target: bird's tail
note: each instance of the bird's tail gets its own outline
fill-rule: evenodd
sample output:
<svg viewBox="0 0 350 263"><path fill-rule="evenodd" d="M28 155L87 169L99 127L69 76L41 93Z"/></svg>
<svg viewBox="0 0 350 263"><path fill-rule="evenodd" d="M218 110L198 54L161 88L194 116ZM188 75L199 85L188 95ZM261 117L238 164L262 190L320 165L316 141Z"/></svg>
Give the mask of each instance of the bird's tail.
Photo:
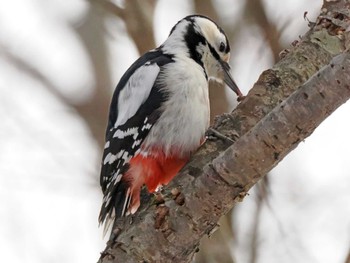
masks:
<svg viewBox="0 0 350 263"><path fill-rule="evenodd" d="M122 181L118 183L118 187L114 193L105 195L104 197L99 216L99 226L103 225L103 238L111 228L116 219L126 215L126 213L130 205L131 197L130 187L127 182ZM112 192L106 191L108 194Z"/></svg>

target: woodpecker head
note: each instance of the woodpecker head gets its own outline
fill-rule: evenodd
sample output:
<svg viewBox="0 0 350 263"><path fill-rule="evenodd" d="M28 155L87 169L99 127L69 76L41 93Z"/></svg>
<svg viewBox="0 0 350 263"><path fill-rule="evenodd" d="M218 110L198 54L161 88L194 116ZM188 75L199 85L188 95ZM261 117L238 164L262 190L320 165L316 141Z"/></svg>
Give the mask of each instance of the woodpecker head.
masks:
<svg viewBox="0 0 350 263"><path fill-rule="evenodd" d="M162 46L165 51L178 55L184 55L191 58L203 68L207 77L216 79L220 82L224 81L238 96L239 98L243 98L243 96L233 79L230 73L230 67L228 63L230 56L230 46L226 35L222 29L212 20L202 15L190 15L179 21L172 29L168 38Z"/></svg>

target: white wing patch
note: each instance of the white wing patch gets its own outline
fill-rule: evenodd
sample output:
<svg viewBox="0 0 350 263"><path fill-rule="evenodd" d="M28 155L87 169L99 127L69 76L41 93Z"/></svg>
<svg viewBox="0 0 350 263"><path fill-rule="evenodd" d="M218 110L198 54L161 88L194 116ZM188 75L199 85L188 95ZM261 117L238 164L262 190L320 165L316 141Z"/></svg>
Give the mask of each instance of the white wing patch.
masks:
<svg viewBox="0 0 350 263"><path fill-rule="evenodd" d="M120 92L118 100L118 117L114 126L116 128L121 125L122 125L135 114L140 107L148 98L153 86L156 79L160 71L160 67L155 63L148 65L148 64L141 67L135 71L128 81L125 86Z"/></svg>
<svg viewBox="0 0 350 263"><path fill-rule="evenodd" d="M132 128L129 128L125 131L118 129L116 131L113 136L113 138L123 139L128 136L132 135L133 139L135 140L138 136L138 128L136 127Z"/></svg>
<svg viewBox="0 0 350 263"><path fill-rule="evenodd" d="M106 149L110 146L110 142L108 140L105 144L104 149Z"/></svg>
<svg viewBox="0 0 350 263"><path fill-rule="evenodd" d="M115 160L119 159L124 153L125 151L123 150L121 151L117 154L115 155L111 153L108 153L105 158L103 162L103 163L105 166L108 162L108 164L112 164Z"/></svg>
<svg viewBox="0 0 350 263"><path fill-rule="evenodd" d="M145 130L149 130L152 126L151 124L145 124L141 129L141 131Z"/></svg>
<svg viewBox="0 0 350 263"><path fill-rule="evenodd" d="M139 140L135 140L131 148L133 149L138 146L140 145L142 140L140 138Z"/></svg>

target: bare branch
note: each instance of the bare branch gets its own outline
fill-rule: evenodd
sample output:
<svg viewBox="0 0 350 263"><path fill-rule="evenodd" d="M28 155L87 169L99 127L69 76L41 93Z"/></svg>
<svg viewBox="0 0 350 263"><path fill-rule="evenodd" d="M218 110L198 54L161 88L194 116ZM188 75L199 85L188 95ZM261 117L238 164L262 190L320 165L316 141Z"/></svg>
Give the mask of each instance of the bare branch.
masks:
<svg viewBox="0 0 350 263"><path fill-rule="evenodd" d="M194 7L195 11L199 14L205 15L209 17L215 21L218 21L219 24L220 17L216 11L213 3L212 0L194 0Z"/></svg>
<svg viewBox="0 0 350 263"><path fill-rule="evenodd" d="M189 262L192 253L198 243L197 237L209 232L216 227L215 223L223 213L233 206L234 200L238 201L251 187L280 161L303 140L312 133L319 124L350 97L350 76L349 72L350 64L350 53L344 53L336 57L329 66L324 68L297 91L263 118L254 128L244 135L202 170L194 170L191 164L184 169L171 186L180 188L186 199L186 205L180 206L169 198L165 204L169 209L169 216L165 218L161 229L155 229L153 216L159 207L152 205L146 210L141 211L131 226L127 226L118 238L120 249L118 257L123 249L137 258L142 258L152 262L166 258L172 258L172 262ZM145 234L148 241L140 242ZM122 262L138 262L134 259ZM114 254L117 250L109 251ZM187 253L181 253L184 249Z"/></svg>
<svg viewBox="0 0 350 263"><path fill-rule="evenodd" d="M111 73L108 67L108 50L106 42L105 25L105 20L107 13L103 10L96 3L92 2L92 6L87 14L83 24L75 30L80 37L87 53L91 60L96 84L93 96L88 100L82 103L75 105L71 105L80 115L87 124L93 137L102 149L104 143L105 125L107 121L108 111L108 106L110 102L112 90Z"/></svg>
<svg viewBox="0 0 350 263"><path fill-rule="evenodd" d="M134 41L140 54L142 54L152 49L156 46L154 38L153 21L155 5L156 1L152 0L129 0L125 1L126 9L126 14L125 21L127 28L129 34Z"/></svg>
<svg viewBox="0 0 350 263"><path fill-rule="evenodd" d="M278 61L279 59L279 53L282 49L280 42L280 33L278 30L276 25L270 21L269 20L265 11L263 4L261 0L247 0L246 3L246 12L249 13L252 18L256 21L256 25L260 27L270 47L274 57L274 61Z"/></svg>
<svg viewBox="0 0 350 263"><path fill-rule="evenodd" d="M350 263L350 248L347 256L346 255L345 263Z"/></svg>
<svg viewBox="0 0 350 263"><path fill-rule="evenodd" d="M268 176L266 175L256 186L257 195L256 198L256 205L254 217L253 227L251 235L250 258L250 263L254 263L258 262L258 251L260 246L259 245L259 228L261 220L261 214L264 202L267 200L268 191L267 190L269 183Z"/></svg>
<svg viewBox="0 0 350 263"><path fill-rule="evenodd" d="M125 1L125 9L121 8L112 2L108 0L89 0L100 3L104 6L106 10L111 12L120 18L124 21L129 35L133 40L140 54L142 54L152 49L156 46L154 37L153 22L154 13L156 2L156 0L131 0Z"/></svg>
<svg viewBox="0 0 350 263"><path fill-rule="evenodd" d="M136 216L118 220L116 230L120 230L116 239L111 240L108 247L101 257L100 262L190 262L202 236L216 229L219 218L230 210L236 201L240 201L249 189L303 140L330 114L350 97L350 88L348 84L350 80L350 56L348 52L342 53L350 42L349 37L344 28L330 21L319 19L314 27L304 36L299 45L295 47L271 69L264 72L246 98L231 114L224 115L216 121L215 127L222 133L234 139L240 138L230 146L220 141L207 141L168 187L163 190L165 203L157 206L146 199ZM349 0L331 1L326 11L335 18L350 25ZM179 189L185 203L174 201L170 191L175 187ZM163 210L166 205L168 213L160 219L157 210ZM155 225L155 220L162 223ZM338 16L340 11L343 16Z"/></svg>
<svg viewBox="0 0 350 263"><path fill-rule="evenodd" d="M126 15L125 10L117 5L107 0L89 0L92 1L100 1L101 3L105 8L107 10L111 12L115 15L124 20Z"/></svg>

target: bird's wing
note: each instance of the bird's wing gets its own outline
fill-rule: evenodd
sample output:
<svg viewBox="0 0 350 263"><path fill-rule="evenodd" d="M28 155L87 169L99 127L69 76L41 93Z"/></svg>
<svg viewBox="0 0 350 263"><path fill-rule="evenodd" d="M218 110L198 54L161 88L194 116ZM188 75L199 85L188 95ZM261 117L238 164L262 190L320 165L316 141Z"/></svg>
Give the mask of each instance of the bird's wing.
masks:
<svg viewBox="0 0 350 263"><path fill-rule="evenodd" d="M111 105L108 125L106 133L106 142L103 155L100 182L104 196L99 219L102 224L107 218L112 219L115 211L118 218L124 214L125 199L127 187L126 183L122 180L123 176L129 167L129 161L140 150L140 146L146 137L153 125L158 119L161 113L160 107L167 97L159 82L157 79L164 65L173 62L172 58L163 54L159 51L155 50L147 53L137 60L128 70L121 79L114 93Z"/></svg>

